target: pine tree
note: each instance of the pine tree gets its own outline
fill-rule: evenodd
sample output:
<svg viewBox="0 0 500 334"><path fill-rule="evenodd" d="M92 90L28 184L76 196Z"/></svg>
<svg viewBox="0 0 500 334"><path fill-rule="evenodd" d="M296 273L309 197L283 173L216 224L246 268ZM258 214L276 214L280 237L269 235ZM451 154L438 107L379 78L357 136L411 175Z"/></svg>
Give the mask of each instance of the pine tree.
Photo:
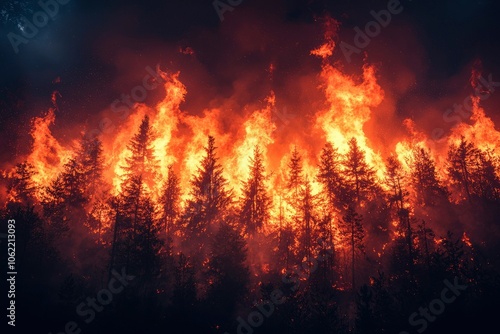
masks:
<svg viewBox="0 0 500 334"><path fill-rule="evenodd" d="M352 138L349 142L349 150L343 162L344 166L345 180L349 190L350 195L348 198L359 206L364 201L370 199L372 193L376 190L375 173L373 169L369 167L365 160L365 154L359 147L355 138Z"/></svg>
<svg viewBox="0 0 500 334"><path fill-rule="evenodd" d="M104 197L95 199L94 199L94 200L87 219L86 225L89 229L96 237L95 241L97 245L103 245L108 243L109 239L107 235L109 231L109 227L112 214L112 209L108 199Z"/></svg>
<svg viewBox="0 0 500 334"><path fill-rule="evenodd" d="M477 174L475 175L474 190L477 195L484 200L491 201L496 201L500 200L500 169L497 168L493 159L494 155L490 152L480 152L479 159L476 163L477 163Z"/></svg>
<svg viewBox="0 0 500 334"><path fill-rule="evenodd" d="M149 122L149 117L145 116L141 123L138 133L132 138L128 146L131 155L126 159L126 165L121 167L126 171L121 186L121 193L111 200L114 215L113 238L110 266L110 271L116 266L126 266L138 272L142 272L149 278L158 271L159 256L160 248L164 246L158 238L158 229L157 214L154 208L147 190L154 180L156 164L153 150L151 146L152 138L152 132ZM146 268L143 263L147 263L152 267ZM145 255L145 259L140 258Z"/></svg>
<svg viewBox="0 0 500 334"><path fill-rule="evenodd" d="M84 194L92 203L96 198L103 181L102 176L104 161L102 143L98 138L90 139L83 137L80 144L80 148L77 154L81 170L83 182L85 186Z"/></svg>
<svg viewBox="0 0 500 334"><path fill-rule="evenodd" d="M467 260L464 256L465 254L464 247L464 243L459 236L456 240L452 231L448 231L446 237L442 238L442 240L439 246L437 254L437 258L442 262L441 265L443 265L446 271L461 277L465 276L464 274L467 268Z"/></svg>
<svg viewBox="0 0 500 334"><path fill-rule="evenodd" d="M295 256L293 251L295 243L295 231L292 225L288 223L281 225L279 230L278 243L278 262L283 264L286 270L288 270L294 261Z"/></svg>
<svg viewBox="0 0 500 334"><path fill-rule="evenodd" d="M35 187L32 179L35 173L34 166L27 162L23 162L16 165L12 176L8 177L8 182L7 186L8 198L9 201L19 203L24 205L28 205L33 204L35 199L34 196Z"/></svg>
<svg viewBox="0 0 500 334"><path fill-rule="evenodd" d="M44 190L43 198L41 202L44 216L49 224L48 231L48 235L51 241L55 242L59 251L65 256L70 259L74 259L80 250L85 248L86 244L85 225L89 226L87 211L90 199L88 190L88 181L85 177L82 161L86 158L87 151L79 151L63 165L63 170Z"/></svg>
<svg viewBox="0 0 500 334"><path fill-rule="evenodd" d="M337 261L335 251L335 245L333 231L333 219L328 213L317 219L317 230L319 243L318 254L319 265L318 274L323 279L321 280L330 282L330 286L336 282L337 275L335 266Z"/></svg>
<svg viewBox="0 0 500 334"><path fill-rule="evenodd" d="M163 187L163 193L161 198L161 202L163 211L162 219L164 224L163 229L166 233L167 239L171 239L174 227L180 214L180 192L181 194L179 179L173 169L172 164L168 168L168 172L167 179Z"/></svg>
<svg viewBox="0 0 500 334"><path fill-rule="evenodd" d="M300 195L300 191L304 183L303 175L302 158L298 152L296 147L294 147L288 166L287 185L286 184L287 189L291 192L292 203L297 203Z"/></svg>
<svg viewBox="0 0 500 334"><path fill-rule="evenodd" d="M320 155L320 162L318 168L317 180L322 184L321 199L326 205L326 209L319 223L320 235L333 249L334 241L334 232L333 217L340 211L345 209L349 202L349 195L346 186L342 170L342 157L331 143L327 142L323 148ZM324 263L329 265L329 269L333 274L333 260L329 259Z"/></svg>
<svg viewBox="0 0 500 334"><path fill-rule="evenodd" d="M151 128L149 122L149 118L146 114L142 121L138 132L130 141L128 148L130 155L126 160L126 164L122 167L126 172L122 181L122 192L119 197L119 201L121 206L121 214L130 223L125 225L132 229L132 233L134 236L141 218L141 210L145 208L141 207L144 202L145 190L148 177L153 177L156 164L153 150L151 146L152 139Z"/></svg>
<svg viewBox="0 0 500 334"><path fill-rule="evenodd" d="M247 249L245 240L234 225L223 222L214 237L210 253L207 274L209 285L208 285L206 302L213 315L209 318L215 323L218 323L229 320L233 317L237 307L238 302L242 300L248 292L249 278L250 273L247 264Z"/></svg>
<svg viewBox="0 0 500 334"><path fill-rule="evenodd" d="M324 196L327 200L329 207L328 212L333 213L335 207L342 208L349 203L347 190L345 187L345 182L342 173L342 165L341 156L331 143L327 142L321 152L319 168L317 177L318 181L323 185Z"/></svg>
<svg viewBox="0 0 500 334"><path fill-rule="evenodd" d="M284 192L280 190L279 195L278 205L279 211L277 219L278 219L278 228L276 238L277 248L277 252L276 254L278 263L283 264L285 269L288 270L293 261L293 248L295 241L295 235L293 227L288 219L286 219L285 212L285 207L283 198L284 196Z"/></svg>
<svg viewBox="0 0 500 334"><path fill-rule="evenodd" d="M85 195L85 187L84 189L85 181L84 176L79 163L76 158L71 158L64 166L64 170L61 176L64 187L64 200L67 205L71 206L75 209L79 209L80 212L84 211L83 208L88 201L88 199Z"/></svg>
<svg viewBox="0 0 500 334"><path fill-rule="evenodd" d="M267 192L265 181L266 177L263 162L262 154L258 147L255 147L253 156L250 160L250 174L248 179L243 184L241 204L239 216L241 221L246 226L246 231L251 234L261 230L263 226L267 223L270 217L270 213L271 199Z"/></svg>
<svg viewBox="0 0 500 334"><path fill-rule="evenodd" d="M44 206L44 212L47 217L59 217L69 221L72 217L80 218L88 199L84 195L83 183L84 184L80 167L76 158L70 158L68 162L63 167L63 171L51 183L46 189L42 203Z"/></svg>
<svg viewBox="0 0 500 334"><path fill-rule="evenodd" d="M48 229L48 233L50 240L59 239L65 237L67 233L70 229L69 224L69 214L68 207L66 204L66 199L68 195L65 183L62 176L59 176L51 182L50 186L46 188L44 196L42 200L43 214L48 221L49 225Z"/></svg>
<svg viewBox="0 0 500 334"><path fill-rule="evenodd" d="M200 251L207 247L206 242L211 239L215 231L217 223L221 222L227 213L228 208L231 202L230 193L226 189L227 182L223 176L223 171L216 155L215 138L209 135L208 140L208 144L205 148L205 155L200 164L197 174L192 178L190 197L187 202L185 211L182 219L185 225L186 239L191 245L194 241Z"/></svg>
<svg viewBox="0 0 500 334"><path fill-rule="evenodd" d="M406 173L404 172L400 163L394 156L388 158L387 162L386 183L390 190L389 199L390 206L395 206L396 215L399 222L398 229L404 233L408 252L408 259L407 263L409 268L411 268L413 264L413 230L411 224L410 214L409 193L407 190L408 185Z"/></svg>
<svg viewBox="0 0 500 334"><path fill-rule="evenodd" d="M426 206L433 205L431 206L437 205L439 199L446 199L448 195L446 188L442 184L438 177L434 160L431 158L430 151L424 149L420 147L416 147L413 151L412 157L408 160L408 164L411 168L411 176L412 184L416 192L417 203Z"/></svg>
<svg viewBox="0 0 500 334"><path fill-rule="evenodd" d="M126 165L121 167L125 170L125 181L133 175L141 175L143 180L149 185L153 185L156 175L155 170L157 163L152 145L153 138L152 129L147 114L143 119L139 128L139 130L129 142L128 149L131 153L130 157L126 158Z"/></svg>
<svg viewBox="0 0 500 334"><path fill-rule="evenodd" d="M132 176L124 182L121 193L112 199L112 204L114 215L113 238L111 255L110 272L113 268L123 266L130 267L132 249L138 226L141 222L141 213L142 209L141 205L143 194L143 186L142 176L138 176Z"/></svg>
<svg viewBox="0 0 500 334"><path fill-rule="evenodd" d="M315 205L315 199L313 195L310 182L306 180L303 187L300 192L299 221L301 228L301 234L299 238L301 242L301 246L302 256L305 257L308 261L311 260L311 254L312 242L314 223L317 219L314 211Z"/></svg>
<svg viewBox="0 0 500 334"><path fill-rule="evenodd" d="M425 263L428 270L430 267L431 254L434 250L435 233L431 228L427 227L425 220L423 220L422 223L417 226L417 232L416 230L418 241L418 245L425 258Z"/></svg>
<svg viewBox="0 0 500 334"><path fill-rule="evenodd" d="M476 162L480 157L480 152L474 145L474 144L467 141L462 137L458 146L454 144L451 145L448 152L447 171L452 184L458 187L468 201L472 204L472 197L474 194L474 175L476 172Z"/></svg>
<svg viewBox="0 0 500 334"><path fill-rule="evenodd" d="M90 223L87 217L87 206L91 200L95 198L98 185L101 186L102 170L102 151L100 142L96 139L89 143L87 139L83 138L80 144L80 148L75 155L68 160L63 166L63 169L59 176L52 182L45 192L45 197L42 202L45 216L51 221L53 221L60 233L65 230L69 230L70 225L76 228Z"/></svg>
<svg viewBox="0 0 500 334"><path fill-rule="evenodd" d="M153 203L149 194L146 190L141 176L130 176L121 192L113 201L113 210L115 215L111 255L110 270L124 266L134 274L141 277L137 280L144 288L145 298L153 298L154 293L153 284L158 284L157 279L163 270L165 259L164 243L160 236L161 232L161 225Z"/></svg>
<svg viewBox="0 0 500 334"><path fill-rule="evenodd" d="M339 223L340 233L345 243L350 250L351 256L351 268L352 290L355 291L356 289L355 270L356 264L355 266L356 253L360 252L364 254L364 246L363 242L364 236L364 230L362 224L363 217L358 214L355 210L353 206L349 206L346 214L343 218Z"/></svg>
<svg viewBox="0 0 500 334"><path fill-rule="evenodd" d="M280 257L285 263L286 269L294 261L295 257L294 246L296 242L296 234L298 234L293 225L297 226L301 226L302 219L300 211L301 211L301 193L303 192L304 182L302 159L296 147L294 147L288 164L285 179L286 182L284 192L284 197L288 205L285 206L280 203L280 216L279 247Z"/></svg>
<svg viewBox="0 0 500 334"><path fill-rule="evenodd" d="M159 275L162 269L163 257L163 248L164 244L160 236L161 226L159 220L156 219L157 215L154 205L149 196L143 195L140 205L140 222L136 228L136 232L132 239L133 243L132 248L133 261L134 267L139 268L135 271L142 279L151 280Z"/></svg>

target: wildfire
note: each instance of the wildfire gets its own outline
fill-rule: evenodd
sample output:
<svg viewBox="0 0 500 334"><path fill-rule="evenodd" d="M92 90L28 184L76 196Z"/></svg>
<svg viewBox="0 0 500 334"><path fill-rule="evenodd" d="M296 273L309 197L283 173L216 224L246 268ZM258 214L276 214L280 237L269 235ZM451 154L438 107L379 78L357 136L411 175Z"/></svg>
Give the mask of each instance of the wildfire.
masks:
<svg viewBox="0 0 500 334"><path fill-rule="evenodd" d="M268 170L269 166L267 159L268 153L268 146L274 142L273 133L276 129L276 125L272 121L272 112L275 107L276 99L274 92L271 93L266 100L267 105L262 110L257 110L250 114L248 118L244 121L240 130L242 133L238 138L233 147L231 157L227 162L228 172L230 176L230 180L243 180L247 179L249 172L249 164L248 157L255 147L259 147L263 155L266 159L264 161L264 165ZM232 185L239 195L240 185L234 182Z"/></svg>
<svg viewBox="0 0 500 334"><path fill-rule="evenodd" d="M472 114L470 118L472 122L470 125L463 122L457 125L453 128L448 140L449 144L458 144L462 136L465 137L466 140L477 143L478 148L484 151L493 151L497 156L500 152L500 132L495 129L495 125L491 119L485 115L484 109L480 105L480 97L471 97L472 101Z"/></svg>
<svg viewBox="0 0 500 334"><path fill-rule="evenodd" d="M462 242L464 242L468 247L472 248L472 244L470 240L470 239L466 233L465 231L462 236Z"/></svg>
<svg viewBox="0 0 500 334"><path fill-rule="evenodd" d="M51 133L50 127L55 121L56 117L55 112L56 108L50 108L44 117L35 117L32 122L32 129L30 133L33 139L32 150L26 159L28 163L32 164L35 170L35 174L32 179L36 184L43 185L49 185L52 180L60 173L64 164L70 157L72 153L71 149L63 147L55 137ZM42 189L38 187L37 196L40 199ZM55 94L52 99L55 103Z"/></svg>
<svg viewBox="0 0 500 334"><path fill-rule="evenodd" d="M348 142L351 138L355 138L362 149L366 154L367 162L374 167L379 178L383 180L384 166L382 157L369 145L370 141L365 134L363 127L370 118L371 113L371 109L377 106L382 102L384 94L375 77L375 68L367 65L363 69L363 74L360 84L356 82L355 78L344 74L341 71L329 64L325 64L321 73L321 77L324 83L325 96L329 105L328 109L317 113L316 120L316 126L322 129L327 140L332 143L338 148L340 153L346 154L349 148Z"/></svg>
<svg viewBox="0 0 500 334"><path fill-rule="evenodd" d="M5 160L0 168L0 214L8 224L9 235L19 231L19 260L36 284L25 291L36 292L34 302L47 306L39 327L48 329L64 323L65 312L54 316L49 311L75 303L79 315L85 306L91 322L97 305L80 302L82 293L102 288L92 300L109 307L92 325L153 332L165 327L181 332L278 332L284 327L289 332L401 332L419 323L425 327L431 313L437 317L447 308L435 329L451 324L456 315L469 315L471 326L484 325L485 315L473 309L494 310L499 279L496 247L500 206L500 133L495 115L484 102L500 85L489 76L487 81L474 64L469 82L456 64L471 64L464 58L442 67L439 51L429 60L427 48L437 44L426 36L433 24L414 25L414 14L395 17L406 5L390 1L386 9L370 10L367 6L323 6L318 3L274 5L262 16L251 6L241 9L244 20L229 19L223 24L223 12L234 10L233 0L212 2L222 22L204 19L202 5L195 13L200 22L172 27L143 27L163 15L128 6L118 11L105 10L101 16L120 23L132 11L142 11L126 29L141 27L130 39L114 28L84 46L94 45L78 71L63 71L70 58L48 71L32 66L31 72L0 91L7 96L0 104L8 113L0 118L7 126L30 115L30 124L15 126L6 147L19 146L20 152L4 152ZM45 96L47 107L26 111L38 98L37 89L43 81L59 90ZM339 20L317 16L318 10L344 19L348 27L341 32ZM158 62L157 55L164 55L154 70L141 62ZM461 105L454 103L457 94L469 95ZM129 306L137 304L136 317L130 317ZM15 252L9 251L9 264L15 265ZM471 45L482 51L483 39ZM68 80L70 73L89 74ZM117 282L123 283L123 293L114 288ZM368 14L350 12L363 7ZM320 33L311 20L322 23ZM454 107L438 112L444 104ZM34 299L21 294L20 301ZM139 41L141 32L150 36Z"/></svg>
<svg viewBox="0 0 500 334"><path fill-rule="evenodd" d="M306 131L296 132L292 141L286 133L277 130L279 121L273 114L280 99L273 90L261 101L260 107L245 106L237 116L222 107L208 108L195 115L182 110L185 99L189 97L186 86L181 82L181 72L172 73L160 72L164 82L165 97L155 106L151 107L142 103L136 103L127 117L114 133L101 135L106 160L104 174L105 182L111 186L113 195L120 193L127 159L131 157L129 144L145 115L149 116L153 139L151 143L154 153L155 177L144 184L155 201L159 198L163 182L168 176L169 166L174 166L174 171L179 171L182 204L189 198L190 180L199 167L199 163L205 153L207 135L215 136L219 161L222 166L227 185L236 200L241 196L242 182L249 178L250 155L257 146L261 152L272 201L272 214L271 225L280 226L282 221L290 221L294 213L284 190L286 171L293 149L300 155L304 180L310 188L311 195L316 196L323 189L317 178L317 162L320 151L325 142L330 142L343 157L349 150L349 141L354 138L363 153L370 168L375 171L379 183L383 188L386 175L385 159L366 133L365 127L373 112L384 100L385 94L377 79L377 71L374 65L364 64L361 76L347 74L338 66L328 60L335 50L334 36L338 28L338 23L329 20L326 25L325 43L309 53L322 59L321 69L318 76L326 107L313 111L311 117L303 121L304 128L321 133L323 141L308 143L306 138L300 138ZM38 196L62 170L63 166L75 154L75 143L63 144L52 133L50 128L56 119L57 103L55 93L52 98L55 107L49 109L46 115L34 118L31 133L33 140L32 150L25 159L37 170L33 180L39 190ZM481 108L479 98L472 98L473 105L471 120L472 124L461 123L454 127L448 139L449 143L456 143L462 137L478 143L478 149L500 155L500 135L493 122ZM417 129L417 125L408 118L403 123L409 135L399 140L394 147L394 153L406 172L410 172L413 149L417 147L432 151L433 158L442 166L442 161L428 137ZM276 67L272 63L267 70L273 73ZM394 237L403 236L402 232L394 232ZM194 55L194 50L186 48L186 52ZM227 119L226 114L231 114L233 118ZM398 223L393 222L395 231ZM341 218L334 216L335 222ZM443 173L444 168L437 168Z"/></svg>

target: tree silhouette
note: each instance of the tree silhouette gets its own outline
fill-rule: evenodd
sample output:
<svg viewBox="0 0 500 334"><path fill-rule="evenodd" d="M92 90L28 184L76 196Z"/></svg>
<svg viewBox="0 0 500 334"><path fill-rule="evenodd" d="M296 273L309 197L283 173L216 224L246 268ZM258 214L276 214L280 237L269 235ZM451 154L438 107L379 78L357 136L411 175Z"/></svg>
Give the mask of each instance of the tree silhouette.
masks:
<svg viewBox="0 0 500 334"><path fill-rule="evenodd" d="M304 183L303 175L302 158L298 151L296 147L294 147L288 166L287 183L286 187L290 191L291 195L291 200L294 205L299 201L300 191Z"/></svg>
<svg viewBox="0 0 500 334"><path fill-rule="evenodd" d="M493 314L499 295L497 252L500 162L497 152L482 142L463 138L450 145L445 166L437 165L430 150L416 145L404 166L400 157L392 156L385 161L385 180L378 181L374 168L356 139L350 139L347 154L340 154L331 143L326 143L318 157L314 181L296 146L284 159L289 163L278 177L269 177L262 151L257 147L248 155L249 175L241 184L242 197L234 204L220 160L214 138L210 136L196 173L189 176L169 165L163 180L158 178L152 126L147 116L129 142L120 185L113 194L102 173L109 168L104 164L102 143L97 139L83 138L74 153L54 168L57 172L48 183L38 184L36 168L26 161L0 173L0 217L4 222L15 221L16 241L16 264L22 271L16 282L16 297L21 311L52 331L69 317L82 298L92 296L107 299L102 291L121 268L136 277L88 327L89 332L109 331L158 333L167 329L185 333L254 332L265 333L392 333L408 328L408 316L433 299L455 277L468 288L428 330L439 331L459 319L482 325ZM0 243L9 242L6 223L0 229ZM259 314L263 314L264 324L248 329L241 321L259 323ZM435 232L450 230L443 238L436 238ZM263 307L272 308L273 316L264 315ZM272 301L281 294L284 300L282 304ZM188 177L191 186L182 189Z"/></svg>
<svg viewBox="0 0 500 334"><path fill-rule="evenodd" d="M270 218L270 214L271 198L269 197L265 183L266 178L265 173L262 154L258 147L255 147L253 156L250 160L250 174L248 179L243 184L241 206L239 216L247 231L252 234L257 231L261 230L263 226L267 223Z"/></svg>
<svg viewBox="0 0 500 334"><path fill-rule="evenodd" d="M172 230L178 219L180 215L180 195L181 193L179 179L173 170L173 166L171 164L168 168L168 172L167 179L164 184L163 189L163 193L161 198L162 210L163 208L162 219L164 224L163 229L165 232L168 240L172 237Z"/></svg>
<svg viewBox="0 0 500 334"><path fill-rule="evenodd" d="M157 276L161 272L162 260L163 242L160 238L161 229L161 225L157 218L157 213L150 197L146 196L142 199L141 208L142 206L141 221L137 228L135 237L133 239L134 242L133 247L134 263L140 269L135 272L146 279L150 279L154 276Z"/></svg>
<svg viewBox="0 0 500 334"><path fill-rule="evenodd" d="M301 227L301 232L299 237L300 243L300 250L302 254L302 257L305 257L309 262L311 259L312 242L313 234L314 224L317 219L316 215L314 211L315 207L315 199L313 195L310 182L306 180L303 187L300 192L300 199L298 215L298 221Z"/></svg>
<svg viewBox="0 0 500 334"><path fill-rule="evenodd" d="M327 142L323 148L320 155L320 162L318 168L317 180L322 184L322 191L319 193L321 202L326 204L326 210L319 222L320 237L329 243L330 247L334 247L334 233L335 235L333 220L336 215L345 210L351 200L349 192L347 188L342 169L342 157L331 143ZM324 264L328 264L329 271L333 272L333 268L334 264L333 259L327 259Z"/></svg>
<svg viewBox="0 0 500 334"><path fill-rule="evenodd" d="M439 264L443 266L446 271L454 275L457 275L464 278L467 269L467 260L464 256L465 254L464 247L464 243L460 237L455 238L453 232L448 231L445 237L441 239L441 242L438 248L435 261L441 262Z"/></svg>
<svg viewBox="0 0 500 334"><path fill-rule="evenodd" d="M243 300L248 291L249 279L250 274L247 263L247 251L245 239L238 231L235 225L223 222L214 237L211 247L207 272L208 284L206 302L210 309L213 316L210 317L211 322L218 323L230 320L234 316L236 309L238 303Z"/></svg>
<svg viewBox="0 0 500 334"><path fill-rule="evenodd" d="M343 162L346 185L348 186L349 191L352 195L347 198L351 198L358 206L364 201L368 200L370 198L376 187L374 170L366 163L364 152L359 147L356 139L352 138L349 142L349 150Z"/></svg>
<svg viewBox="0 0 500 334"><path fill-rule="evenodd" d="M110 271L115 267L125 266L130 268L134 240L136 236L138 228L144 218L142 214L144 195L144 185L142 180L142 176L130 176L123 184L122 192L118 196L113 199L112 203L115 218L114 225L111 260Z"/></svg>
<svg viewBox="0 0 500 334"><path fill-rule="evenodd" d="M479 182L478 177L478 163L481 159L481 153L479 149L477 149L473 143L466 141L464 137L462 137L458 145L451 144L448 153L447 170L451 183L459 188L464 197L472 204L472 196L475 195L475 191L479 186L475 183Z"/></svg>
<svg viewBox="0 0 500 334"><path fill-rule="evenodd" d="M446 199L448 195L446 188L442 184L438 177L434 160L431 158L430 151L420 147L416 147L413 151L412 157L408 160L408 164L411 168L411 176L412 184L416 192L417 204L425 206L433 206L438 204L440 199Z"/></svg>
<svg viewBox="0 0 500 334"><path fill-rule="evenodd" d="M408 255L407 264L409 269L411 269L413 265L413 230L411 225L409 195L409 191L406 190L408 186L406 173L404 172L400 163L395 157L388 157L387 162L386 183L390 190L389 199L390 204L395 206L396 215L399 221L398 230L403 231L406 241Z"/></svg>
<svg viewBox="0 0 500 334"><path fill-rule="evenodd" d="M149 120L149 116L146 115L142 120L138 131L130 141L127 147L131 155L125 159L126 163L121 167L125 170L124 181L128 180L133 175L141 175L143 180L150 186L154 183L156 176L156 171L157 162L152 145L153 138L152 129Z"/></svg>
<svg viewBox="0 0 500 334"><path fill-rule="evenodd" d="M475 191L483 200L490 201L494 202L500 200L500 169L498 169L493 159L493 155L489 152L480 152L477 170L478 168L477 174L475 177Z"/></svg>
<svg viewBox="0 0 500 334"><path fill-rule="evenodd" d="M184 242L189 243L190 247L194 247L195 257L195 261L201 261L200 256L206 255L209 249L210 243L215 233L218 224L224 220L228 213L228 209L231 202L230 192L226 191L226 186L227 182L223 176L223 171L216 155L215 138L209 135L208 140L208 144L205 148L205 155L202 160L198 169L197 174L192 177L191 184L190 197L187 201L182 218L184 229L186 236Z"/></svg>
<svg viewBox="0 0 500 334"><path fill-rule="evenodd" d="M102 174L104 161L102 143L98 138L90 139L83 137L80 144L80 148L77 154L77 159L79 163L81 170L83 182L85 186L84 195L92 202L96 201L101 187L102 188L103 179Z"/></svg>
<svg viewBox="0 0 500 334"><path fill-rule="evenodd" d="M321 152L317 178L319 182L323 185L324 195L326 197L329 208L328 210L331 214L335 211L335 207L340 208L344 208L344 206L350 202L349 196L342 173L342 163L341 156L331 143L326 143Z"/></svg>
<svg viewBox="0 0 500 334"><path fill-rule="evenodd" d="M8 197L8 202L15 202L24 205L34 204L34 198L35 186L33 183L32 179L35 173L34 166L27 162L22 162L15 166L13 175L8 177L7 189Z"/></svg>
<svg viewBox="0 0 500 334"><path fill-rule="evenodd" d="M343 218L339 223L340 234L343 238L344 242L350 250L351 256L351 268L352 290L356 291L355 269L356 265L355 266L356 253L360 252L364 254L364 246L363 242L364 236L364 230L362 224L363 217L358 214L355 210L353 206L349 206L346 214Z"/></svg>
<svg viewBox="0 0 500 334"><path fill-rule="evenodd" d="M51 240L59 239L64 237L70 229L69 220L69 213L66 201L68 194L66 186L62 176L59 176L51 182L50 186L45 189L44 198L42 199L43 215L47 220L49 226L48 229L48 235Z"/></svg>
<svg viewBox="0 0 500 334"><path fill-rule="evenodd" d="M433 230L427 226L424 219L421 224L418 225L416 233L417 233L418 243L419 247L423 253L425 259L425 263L428 269L430 268L431 254L434 250L434 244L435 234Z"/></svg>
<svg viewBox="0 0 500 334"><path fill-rule="evenodd" d="M150 197L147 180L151 183L154 181L156 162L151 144L152 140L152 132L147 114L143 119L138 131L130 141L128 148L130 155L126 159L126 163L122 167L125 171L122 181L120 194L111 200L114 218L113 237L109 270L119 266L124 266L135 272L143 274L146 280L150 278L160 270L160 251L163 245L159 237L159 228L156 211Z"/></svg>
<svg viewBox="0 0 500 334"><path fill-rule="evenodd" d="M302 158L295 146L292 151L285 175L285 186L283 190L284 196L284 203L280 202L280 214L279 219L280 223L279 240L279 257L284 260L287 269L291 263L295 261L295 257L294 246L296 242L296 226L301 226L302 219L301 212L302 201L301 196L303 192L304 182Z"/></svg>

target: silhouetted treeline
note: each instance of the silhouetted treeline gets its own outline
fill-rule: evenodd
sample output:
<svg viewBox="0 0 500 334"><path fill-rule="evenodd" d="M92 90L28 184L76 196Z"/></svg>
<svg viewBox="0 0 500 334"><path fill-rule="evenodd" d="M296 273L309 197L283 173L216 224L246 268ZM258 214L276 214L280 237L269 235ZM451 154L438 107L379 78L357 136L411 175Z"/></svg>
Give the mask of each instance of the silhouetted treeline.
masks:
<svg viewBox="0 0 500 334"><path fill-rule="evenodd" d="M350 139L348 153L340 154L334 143L326 143L319 155L315 176L304 173L303 157L297 149L292 150L280 187L271 189L262 151L258 146L248 153L249 178L241 181L241 198L229 187L217 151L216 138L209 136L197 172L192 176L189 189L180 189L180 178L174 166L169 166L167 179L162 179L156 172L158 163L152 145L154 133L146 116L129 144L119 194L113 195L104 175L104 153L99 139L82 138L79 148L48 187L42 188L33 182L34 167L27 162L19 163L9 177L4 178L8 199L1 211L2 221L16 219L18 277L17 288L18 326L43 332L62 333L67 322L75 321L84 333L239 333L288 333L414 333L425 327L426 333L480 331L493 321L499 298L498 253L500 205L500 157L464 139L449 147L443 180L430 152L417 145L404 163L393 156L387 159L383 181L369 162L356 139ZM78 306L99 294L122 269L134 278L105 305L98 305L91 320L77 312ZM447 301L456 292L452 303L432 302L443 299L443 289L448 287ZM448 283L466 286L465 290L449 289ZM441 304L446 308L437 315L431 311ZM426 316L421 309L430 307L431 313ZM319 192L313 189L313 184L320 184Z"/></svg>

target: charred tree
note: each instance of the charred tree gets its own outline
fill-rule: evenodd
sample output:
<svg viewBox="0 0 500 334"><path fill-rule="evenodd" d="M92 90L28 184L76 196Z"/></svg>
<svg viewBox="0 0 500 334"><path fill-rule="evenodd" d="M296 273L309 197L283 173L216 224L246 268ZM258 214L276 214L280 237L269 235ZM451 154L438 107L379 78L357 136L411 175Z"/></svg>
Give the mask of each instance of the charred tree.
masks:
<svg viewBox="0 0 500 334"><path fill-rule="evenodd" d="M371 198L376 189L375 174L374 170L366 163L365 154L360 148L355 138L352 138L349 142L349 150L344 159L343 164L346 184L349 190L346 200L348 203L352 202L358 206Z"/></svg>
<svg viewBox="0 0 500 334"><path fill-rule="evenodd" d="M398 222L398 229L404 233L406 242L408 255L407 264L408 270L412 273L414 258L413 241L414 237L411 222L410 212L409 193L407 189L408 186L407 177L399 161L394 157L389 157L387 161L386 183L390 190L389 198L389 202L392 207L394 207Z"/></svg>
<svg viewBox="0 0 500 334"><path fill-rule="evenodd" d="M214 137L209 136L207 145L205 148L205 155L200 163L197 174L192 177L191 184L190 196L186 204L184 212L181 219L184 229L185 237L184 241L187 247L191 248L195 255L194 262L201 262L203 257L208 254L210 247L210 243L214 236L218 226L225 218L228 214L229 207L231 203L231 193L226 190L227 182L223 175L223 171L222 167L218 161Z"/></svg>
<svg viewBox="0 0 500 334"><path fill-rule="evenodd" d="M347 210L346 214L343 218L340 223L340 233L343 238L344 242L350 250L351 273L352 291L356 291L356 281L355 277L356 261L356 253L364 253L364 245L363 241L364 237L364 231L362 223L363 217L358 214L355 210L351 205Z"/></svg>
<svg viewBox="0 0 500 334"><path fill-rule="evenodd" d="M262 154L259 148L255 146L253 156L250 160L250 174L248 179L243 184L241 203L239 215L241 221L244 225L247 232L251 234L261 230L268 222L270 218L270 213L271 199L268 194L268 190L265 184L266 179Z"/></svg>

